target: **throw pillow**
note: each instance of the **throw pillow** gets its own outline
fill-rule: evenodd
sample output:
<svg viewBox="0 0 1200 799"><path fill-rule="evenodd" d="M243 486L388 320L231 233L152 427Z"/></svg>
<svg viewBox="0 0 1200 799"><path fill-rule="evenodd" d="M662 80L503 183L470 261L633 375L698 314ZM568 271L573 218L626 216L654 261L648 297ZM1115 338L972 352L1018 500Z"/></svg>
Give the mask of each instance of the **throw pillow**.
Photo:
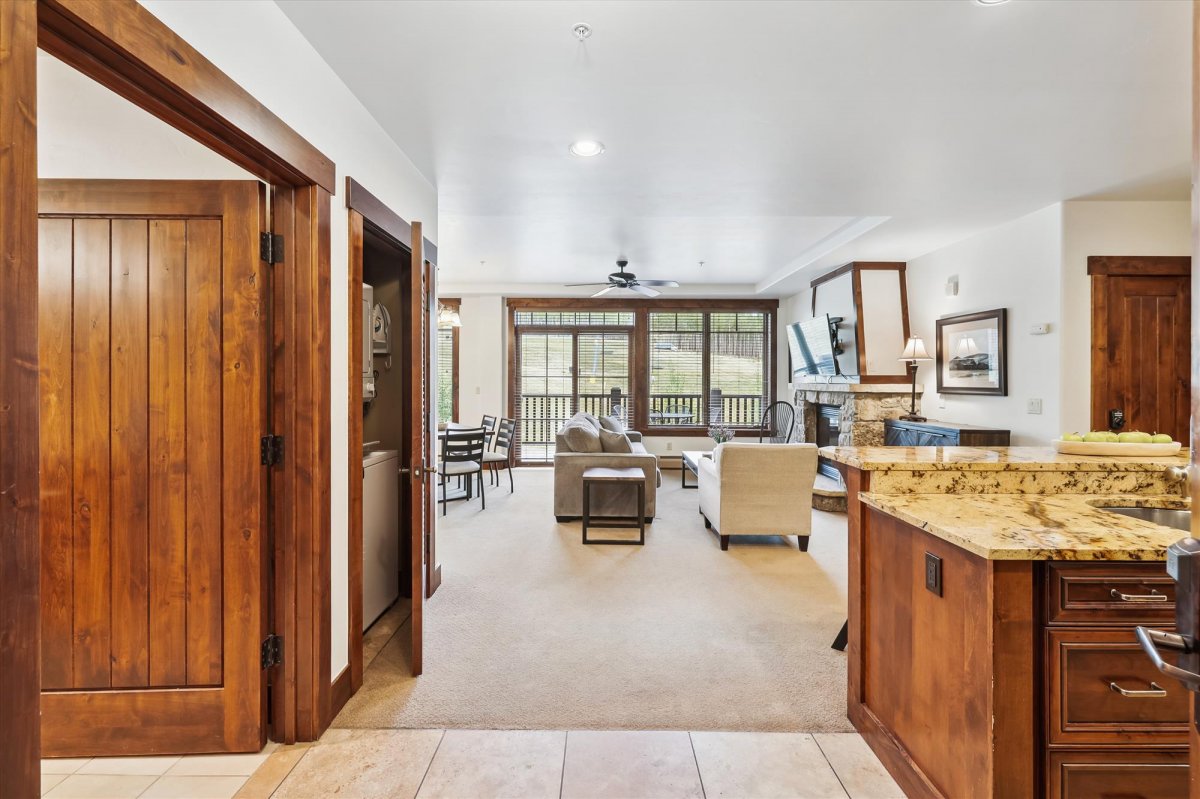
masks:
<svg viewBox="0 0 1200 799"><path fill-rule="evenodd" d="M599 432L599 439L603 451L607 453L618 453L627 454L632 453L632 448L629 440L624 433L617 432L602 428Z"/></svg>
<svg viewBox="0 0 1200 799"><path fill-rule="evenodd" d="M591 425L593 429L598 431L601 427L600 420L595 416L586 412L580 412L579 416L581 416Z"/></svg>
<svg viewBox="0 0 1200 799"><path fill-rule="evenodd" d="M605 430L623 434L626 430L625 426L619 418L615 416L604 416L599 419L601 427Z"/></svg>
<svg viewBox="0 0 1200 799"><path fill-rule="evenodd" d="M567 425L562 431L563 436L573 452L582 453L598 453L603 451L597 430L593 429L587 422L575 422Z"/></svg>

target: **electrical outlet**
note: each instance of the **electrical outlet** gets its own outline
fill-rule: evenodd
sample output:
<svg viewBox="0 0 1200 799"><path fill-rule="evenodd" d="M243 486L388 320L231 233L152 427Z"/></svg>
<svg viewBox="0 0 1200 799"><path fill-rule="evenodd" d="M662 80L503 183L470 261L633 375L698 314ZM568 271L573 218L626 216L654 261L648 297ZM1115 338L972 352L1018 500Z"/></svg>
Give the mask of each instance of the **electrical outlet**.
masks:
<svg viewBox="0 0 1200 799"><path fill-rule="evenodd" d="M666 450L669 451L673 451L673 442L668 441L667 443L666 441Z"/></svg>
<svg viewBox="0 0 1200 799"><path fill-rule="evenodd" d="M1031 398L1027 400L1027 414L1042 414L1043 410L1042 403L1042 399L1038 398Z"/></svg>
<svg viewBox="0 0 1200 799"><path fill-rule="evenodd" d="M946 401L945 396L941 394L937 394L937 407L940 409L946 409Z"/></svg>
<svg viewBox="0 0 1200 799"><path fill-rule="evenodd" d="M475 387L475 392L473 392L477 395L481 395L481 389L480 385Z"/></svg>
<svg viewBox="0 0 1200 799"><path fill-rule="evenodd" d="M942 558L927 552L925 554L925 583L926 589L940 597L943 595L942 571Z"/></svg>

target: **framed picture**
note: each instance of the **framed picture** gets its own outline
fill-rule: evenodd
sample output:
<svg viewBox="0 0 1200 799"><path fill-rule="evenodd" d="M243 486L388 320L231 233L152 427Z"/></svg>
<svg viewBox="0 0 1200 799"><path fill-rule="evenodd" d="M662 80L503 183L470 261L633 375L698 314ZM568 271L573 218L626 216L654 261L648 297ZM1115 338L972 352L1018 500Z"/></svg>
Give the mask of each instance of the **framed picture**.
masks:
<svg viewBox="0 0 1200 799"><path fill-rule="evenodd" d="M936 319L936 360L938 393L1007 396L1006 327L1006 308Z"/></svg>

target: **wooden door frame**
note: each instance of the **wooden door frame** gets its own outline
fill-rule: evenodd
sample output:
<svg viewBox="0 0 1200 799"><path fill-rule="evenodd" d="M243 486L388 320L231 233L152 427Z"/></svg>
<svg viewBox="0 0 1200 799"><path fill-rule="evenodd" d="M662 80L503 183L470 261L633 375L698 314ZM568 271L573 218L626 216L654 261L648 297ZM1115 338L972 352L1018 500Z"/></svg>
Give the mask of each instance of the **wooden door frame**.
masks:
<svg viewBox="0 0 1200 799"><path fill-rule="evenodd" d="M1091 372L1089 381L1091 428L1097 430L1107 429L1107 410L1104 391L1098 391L1097 376L1107 372L1107 352L1098 333L1107 332L1109 323L1108 304L1109 279L1117 277L1192 277L1191 256L1087 256L1087 273L1091 278Z"/></svg>
<svg viewBox="0 0 1200 799"><path fill-rule="evenodd" d="M345 201L348 212L348 267L347 271L348 319L348 420L347 453L348 485L349 633L348 665L334 681L331 711L334 716L362 686L364 674L363 633L363 575L362 571L363 539L362 447L363 441L361 357L360 341L363 334L361 314L361 288L363 281L364 239L367 228L412 256L413 229L421 224L406 221L350 176L345 177ZM430 596L440 582L441 574L440 565L433 565L427 583ZM436 261L436 246L422 237L423 247L427 260ZM410 268L421 269L416 257L411 257ZM436 564L431 543L430 564Z"/></svg>
<svg viewBox="0 0 1200 799"><path fill-rule="evenodd" d="M284 661L273 676L272 738L286 742L316 739L328 722L329 695L330 403L330 198L335 189L335 164L134 0L7 0L0 4L0 189L6 208L0 219L0 478L5 499L0 504L0 623L0 725L0 795L37 795L40 778L40 547L38 526L37 193L36 104L38 47L273 185L273 229L284 236L284 267L274 269L275 339L295 346L275 349L272 392L277 422L273 433L285 435L284 464L274 475L276 576L269 611L284 642Z"/></svg>

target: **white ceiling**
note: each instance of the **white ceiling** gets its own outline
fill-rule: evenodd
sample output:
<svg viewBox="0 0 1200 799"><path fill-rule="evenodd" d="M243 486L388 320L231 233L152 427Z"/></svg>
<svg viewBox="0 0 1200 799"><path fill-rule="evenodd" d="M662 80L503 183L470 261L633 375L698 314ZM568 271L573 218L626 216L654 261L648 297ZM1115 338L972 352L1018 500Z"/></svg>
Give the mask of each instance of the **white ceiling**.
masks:
<svg viewBox="0 0 1200 799"><path fill-rule="evenodd" d="M845 2L385 2L354 0L277 0L280 6L438 189L441 282L449 290L551 290L559 283L602 278L620 253L642 277L677 279L704 293L784 295L804 287L815 270L852 259L906 260L1055 202L1074 198L1187 199L1190 185L1190 3L1173 0L1018 0L990 8L968 0ZM603 140L608 152L590 160L568 155L568 143L584 137ZM581 45L570 30L580 20L592 24L594 35Z"/></svg>

